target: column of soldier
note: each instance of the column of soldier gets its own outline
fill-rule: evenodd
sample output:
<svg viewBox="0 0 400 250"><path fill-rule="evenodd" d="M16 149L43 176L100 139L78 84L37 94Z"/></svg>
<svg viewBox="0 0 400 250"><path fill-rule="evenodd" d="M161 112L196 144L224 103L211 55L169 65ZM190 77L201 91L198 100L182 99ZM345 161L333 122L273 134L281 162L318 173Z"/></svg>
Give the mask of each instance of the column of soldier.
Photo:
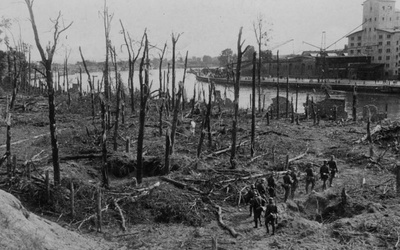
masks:
<svg viewBox="0 0 400 250"><path fill-rule="evenodd" d="M277 194L277 189L280 190L275 180L276 175L273 171L267 179L263 178L251 185L247 193L244 197L245 202L250 204L250 216L254 215L254 221L255 225L254 228L258 228L258 225L262 226L261 220L261 216L264 211L265 215L265 223L267 234L269 234L269 224L272 228L272 235L274 235L277 222L278 222L278 211L275 199ZM329 179L329 185L331 188L333 180L338 172L337 164L333 155L329 161L325 160L320 168L320 178L322 182L322 188L323 192L327 188L326 183ZM295 169L292 168L284 173L282 186L285 192L284 197L284 202L288 201L289 195L291 199L293 199L298 185L298 179ZM306 174L305 183L306 194L308 194L310 184L311 186L311 190L314 190L316 179L311 163L307 163L305 173Z"/></svg>

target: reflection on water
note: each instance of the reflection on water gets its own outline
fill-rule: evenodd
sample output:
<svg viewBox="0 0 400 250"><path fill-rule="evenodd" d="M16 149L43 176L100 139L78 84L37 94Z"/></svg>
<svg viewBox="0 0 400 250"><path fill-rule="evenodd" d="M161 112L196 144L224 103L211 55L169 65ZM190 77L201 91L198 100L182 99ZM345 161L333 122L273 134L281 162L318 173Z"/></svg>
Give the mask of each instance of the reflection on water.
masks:
<svg viewBox="0 0 400 250"><path fill-rule="evenodd" d="M398 94L364 93L357 93L357 108L359 118L362 112L362 107L366 105L373 105L377 106L379 112L384 112L387 104L388 106L388 118L392 119L396 119L400 117L400 99ZM196 88L196 98L200 97L203 100L203 88L206 99L208 96L208 83L198 82L193 74L187 74L185 80L185 91L188 99L192 98L194 89ZM299 90L298 101L298 112L304 112L303 104L306 100L307 92L316 102L326 97L324 93L311 90ZM251 87L247 86L241 86L240 93L239 108L250 108ZM346 110L348 114L351 118L352 110L352 103L353 97L351 92L335 92L331 95L336 98L344 98L346 101ZM272 103L271 99L276 97L276 88L264 87L261 89L262 95L261 99L262 103L265 95L265 107L268 107ZM233 90L233 86L226 87L223 85L216 85L216 90L221 91L221 95L224 99L224 95L226 91L226 97L233 100L234 95ZM150 82L152 82L152 91L159 88L158 70L150 70ZM183 69L176 69L176 87L179 81L182 81L183 75ZM127 70L120 73L125 86L127 84L128 74ZM134 84L135 88L139 88L138 72L136 70L134 78ZM282 84L280 91L280 96L286 97L286 91L285 84ZM294 89L289 89L289 99L293 98L295 103L296 98ZM91 74L97 76L97 79L101 79L101 72ZM83 89L87 88L85 84L86 82L86 75L83 75L83 79L84 85ZM70 75L72 80L77 78L77 75ZM171 75L169 87L171 86ZM258 96L257 99L256 104L258 100Z"/></svg>

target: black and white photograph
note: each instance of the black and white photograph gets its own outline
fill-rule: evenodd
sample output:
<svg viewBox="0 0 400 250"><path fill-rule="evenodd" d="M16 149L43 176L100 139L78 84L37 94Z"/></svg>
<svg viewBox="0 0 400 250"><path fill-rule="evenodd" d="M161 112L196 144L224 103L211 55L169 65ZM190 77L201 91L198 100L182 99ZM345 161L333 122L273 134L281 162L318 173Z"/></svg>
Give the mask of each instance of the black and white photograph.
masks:
<svg viewBox="0 0 400 250"><path fill-rule="evenodd" d="M280 249L291 250L373 250L400 249L400 2L395 0L71 0L0 0L0 249L11 250L177 250L248 250Z"/></svg>

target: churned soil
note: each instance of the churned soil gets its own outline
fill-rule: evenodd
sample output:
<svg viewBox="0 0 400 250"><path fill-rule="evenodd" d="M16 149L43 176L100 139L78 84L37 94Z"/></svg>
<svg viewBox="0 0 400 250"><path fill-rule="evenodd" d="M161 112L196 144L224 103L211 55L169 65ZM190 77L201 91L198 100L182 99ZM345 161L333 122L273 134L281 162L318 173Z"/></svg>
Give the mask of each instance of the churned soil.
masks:
<svg viewBox="0 0 400 250"><path fill-rule="evenodd" d="M44 186L44 176L48 169L52 180L51 149L46 97L38 96L18 96L17 109L12 112L11 141L11 153L18 158L14 177L6 176L6 163L1 166L0 177L1 189L12 194L0 192L1 200L0 247L6 249L212 249L212 238L216 241L219 249L394 249L399 246L400 224L400 208L394 172L398 159L398 127L395 121L384 120L380 122L381 130L373 135L373 144L362 140L366 133L366 122L321 120L317 125L310 119L301 119L298 126L283 114L279 120L273 118L268 126L265 116L256 116L255 156L250 156L251 115L245 109L240 112L238 132L237 169L231 169L229 148L231 142L232 108L215 102L211 122L211 145L206 134L200 158L196 157L201 128L202 115L190 115L190 107L186 107L179 119L174 152L171 158L171 172L166 175L164 165L165 133L173 118L163 113L163 132L159 133L158 111L159 101L151 99L147 113L144 144L145 176L143 183L136 186L135 179L138 112L127 111L124 125L120 126L117 139L118 151L113 150L114 127L108 133L108 168L110 175L110 189L102 189L103 224L101 233L96 231L95 196L97 186L101 185L101 124L98 105L95 120L91 116L89 97L72 96L72 102L69 106L65 95L57 95L57 124L60 153L62 184L57 188L53 187L48 198ZM289 164L296 169L300 182L294 199L283 203L283 194L279 192L276 201L280 213L275 236L266 233L265 225L254 229L253 218L249 216L249 208L242 198L248 186L274 170L280 173L285 169L286 159L296 159ZM319 179L313 192L305 194L304 172L306 163L312 163L316 174L324 159L328 160L333 154L338 162L339 173L332 186L323 192ZM75 185L75 218L70 215L70 182ZM236 238L218 223L217 207L221 207L223 223L237 232ZM126 137L131 137L129 153L125 151ZM6 138L4 122L0 140L5 144ZM29 101L33 103L24 110L18 106ZM190 132L191 120L196 123L195 134ZM159 176L165 177L184 185L174 185ZM28 164L33 178L29 181L26 175ZM6 100L2 98L0 104L4 113ZM282 182L282 177L278 174L278 182ZM371 129L379 124L373 122ZM126 227L122 227L122 216ZM4 153L5 145L0 145Z"/></svg>

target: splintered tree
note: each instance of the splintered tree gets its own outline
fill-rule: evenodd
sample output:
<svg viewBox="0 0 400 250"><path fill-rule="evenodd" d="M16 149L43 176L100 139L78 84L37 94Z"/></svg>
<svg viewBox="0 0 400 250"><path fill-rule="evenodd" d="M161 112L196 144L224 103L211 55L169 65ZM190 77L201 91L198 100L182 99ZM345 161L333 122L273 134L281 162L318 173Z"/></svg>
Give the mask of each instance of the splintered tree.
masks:
<svg viewBox="0 0 400 250"><path fill-rule="evenodd" d="M140 46L136 55L135 57L135 54L133 46L133 42L128 32L126 32L121 20L120 21L121 26L122 30L122 33L124 37L125 46L126 46L128 53L128 84L130 93L131 107L131 111L133 114L135 110L134 99L134 85L133 81L134 75L134 66L139 55L142 47L144 36L143 36L141 41Z"/></svg>
<svg viewBox="0 0 400 250"><path fill-rule="evenodd" d="M111 93L110 89L109 76L109 58L111 43L109 36L110 36L111 27L110 27L113 16L108 13L108 8L105 0L104 5L103 18L105 35L106 45L106 57L104 67L103 77L104 81L104 90L106 105L106 109L108 113L108 108Z"/></svg>
<svg viewBox="0 0 400 250"><path fill-rule="evenodd" d="M242 31L243 27L241 27L239 31L237 46L238 51L237 56L237 62L235 79L234 88L234 115L232 123L232 138L231 153L230 160L231 168L236 168L236 150L237 130L237 126L239 107L239 101L240 81L241 69L242 57L248 48L248 46L242 51L243 44L241 41Z"/></svg>
<svg viewBox="0 0 400 250"><path fill-rule="evenodd" d="M136 177L139 184L142 182L143 162L143 148L145 124L146 106L150 94L149 92L150 88L149 87L149 70L148 47L148 43L147 34L145 30L144 36L145 48L144 46L143 56L140 65L139 73L140 89L140 102L139 125L139 129L137 145L137 175ZM143 70L145 71L144 81L143 79Z"/></svg>
<svg viewBox="0 0 400 250"><path fill-rule="evenodd" d="M160 61L159 68L159 104L160 102L159 111L159 130L160 138L162 135L162 114L164 107L164 99L162 75L162 67L164 55L167 47L167 43L165 43L161 54L159 54Z"/></svg>
<svg viewBox="0 0 400 250"><path fill-rule="evenodd" d="M255 152L255 148L254 150L255 144L255 112L256 108L255 101L255 91L256 87L255 85L256 65L256 52L254 52L253 55L253 62L252 81L252 97L253 95L252 102L252 116L251 135L251 157L253 157Z"/></svg>
<svg viewBox="0 0 400 250"><path fill-rule="evenodd" d="M172 33L172 70L172 109L174 109L175 101L175 90L176 92L175 83L176 79L175 64L175 59L176 43L177 43L179 39L181 34L178 34L176 37L174 33Z"/></svg>
<svg viewBox="0 0 400 250"><path fill-rule="evenodd" d="M40 41L36 24L33 11L33 0L25 0L30 16L30 20L34 34L35 42L40 54L41 58L41 62L45 68L45 72L41 72L46 79L48 95L49 115L49 121L52 150L52 154L54 177L54 181L55 185L59 185L61 180L60 173L59 158L56 125L55 113L54 96L53 82L52 67L53 58L57 45L60 35L72 25L72 22L68 25L61 29L60 30L60 25L61 11L58 15L54 22L53 45L49 44L46 48L47 56L40 42Z"/></svg>

